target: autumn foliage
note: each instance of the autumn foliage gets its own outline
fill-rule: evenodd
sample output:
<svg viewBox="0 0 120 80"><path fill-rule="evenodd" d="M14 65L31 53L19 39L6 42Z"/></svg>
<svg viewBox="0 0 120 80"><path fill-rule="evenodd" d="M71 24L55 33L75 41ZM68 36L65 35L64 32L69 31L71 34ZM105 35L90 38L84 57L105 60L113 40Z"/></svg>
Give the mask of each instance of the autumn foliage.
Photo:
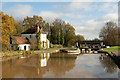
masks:
<svg viewBox="0 0 120 80"><path fill-rule="evenodd" d="M4 15L3 11L2 13L1 11L0 14L2 20L2 24L0 25L2 25L1 29L2 35L2 47L3 49L1 50L8 50L9 48L10 40L10 36L12 36L16 34L16 27L15 26L17 23L13 17L12 16Z"/></svg>

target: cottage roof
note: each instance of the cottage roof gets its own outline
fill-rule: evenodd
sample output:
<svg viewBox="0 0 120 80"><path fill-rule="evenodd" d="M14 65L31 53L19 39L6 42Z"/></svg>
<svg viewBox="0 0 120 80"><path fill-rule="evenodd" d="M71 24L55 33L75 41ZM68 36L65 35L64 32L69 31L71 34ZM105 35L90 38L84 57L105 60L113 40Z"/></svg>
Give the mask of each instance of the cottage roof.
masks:
<svg viewBox="0 0 120 80"><path fill-rule="evenodd" d="M13 36L13 40L17 43L15 44L29 44L30 43L28 39L25 37Z"/></svg>
<svg viewBox="0 0 120 80"><path fill-rule="evenodd" d="M20 34L33 34L37 33L37 31L36 27L32 27L23 32ZM42 30L40 30L40 33L45 34L47 34Z"/></svg>
<svg viewBox="0 0 120 80"><path fill-rule="evenodd" d="M32 27L23 32L20 34L32 34L36 33L36 28L34 27Z"/></svg>

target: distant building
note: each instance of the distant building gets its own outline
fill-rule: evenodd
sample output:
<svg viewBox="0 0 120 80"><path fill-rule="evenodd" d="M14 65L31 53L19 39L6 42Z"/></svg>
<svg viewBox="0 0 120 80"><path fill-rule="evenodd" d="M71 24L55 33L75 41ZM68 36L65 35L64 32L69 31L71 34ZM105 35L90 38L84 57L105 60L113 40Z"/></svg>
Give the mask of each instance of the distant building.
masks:
<svg viewBox="0 0 120 80"><path fill-rule="evenodd" d="M48 48L49 48L50 44L49 40L47 38L47 34L41 29L43 28L38 25L35 26L37 27L33 27L33 26L25 31L21 33L21 37L17 36L13 36L13 38L11 38L10 47L11 50L27 50L25 51L30 50L31 45L30 41L33 39L36 39L37 42L36 34L39 32L40 32L40 37L41 41L40 39L41 43L41 48L45 49Z"/></svg>
<svg viewBox="0 0 120 80"><path fill-rule="evenodd" d="M105 44L101 41L80 41L79 44L80 47L85 46L89 48L99 48L99 49L103 47L104 45Z"/></svg>

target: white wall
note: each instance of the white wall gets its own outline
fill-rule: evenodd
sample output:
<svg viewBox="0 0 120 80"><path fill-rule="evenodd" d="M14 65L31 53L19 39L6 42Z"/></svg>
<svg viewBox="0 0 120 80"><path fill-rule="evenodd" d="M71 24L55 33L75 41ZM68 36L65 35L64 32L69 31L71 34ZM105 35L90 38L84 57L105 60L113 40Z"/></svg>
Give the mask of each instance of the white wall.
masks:
<svg viewBox="0 0 120 80"><path fill-rule="evenodd" d="M41 41L45 41L46 43L47 35L45 34L41 34Z"/></svg>
<svg viewBox="0 0 120 80"><path fill-rule="evenodd" d="M30 50L30 44L19 44L20 51L21 50L25 50L24 47L25 45L26 47L26 51Z"/></svg>

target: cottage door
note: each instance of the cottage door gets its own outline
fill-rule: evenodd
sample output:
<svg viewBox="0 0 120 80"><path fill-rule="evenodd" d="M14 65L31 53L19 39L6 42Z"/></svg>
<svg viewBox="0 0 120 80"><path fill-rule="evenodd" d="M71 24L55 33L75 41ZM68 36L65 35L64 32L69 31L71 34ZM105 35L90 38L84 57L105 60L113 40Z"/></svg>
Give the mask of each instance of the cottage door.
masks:
<svg viewBox="0 0 120 80"><path fill-rule="evenodd" d="M11 50L14 50L14 46L11 46Z"/></svg>
<svg viewBox="0 0 120 80"><path fill-rule="evenodd" d="M26 46L24 46L24 50L26 50Z"/></svg>

